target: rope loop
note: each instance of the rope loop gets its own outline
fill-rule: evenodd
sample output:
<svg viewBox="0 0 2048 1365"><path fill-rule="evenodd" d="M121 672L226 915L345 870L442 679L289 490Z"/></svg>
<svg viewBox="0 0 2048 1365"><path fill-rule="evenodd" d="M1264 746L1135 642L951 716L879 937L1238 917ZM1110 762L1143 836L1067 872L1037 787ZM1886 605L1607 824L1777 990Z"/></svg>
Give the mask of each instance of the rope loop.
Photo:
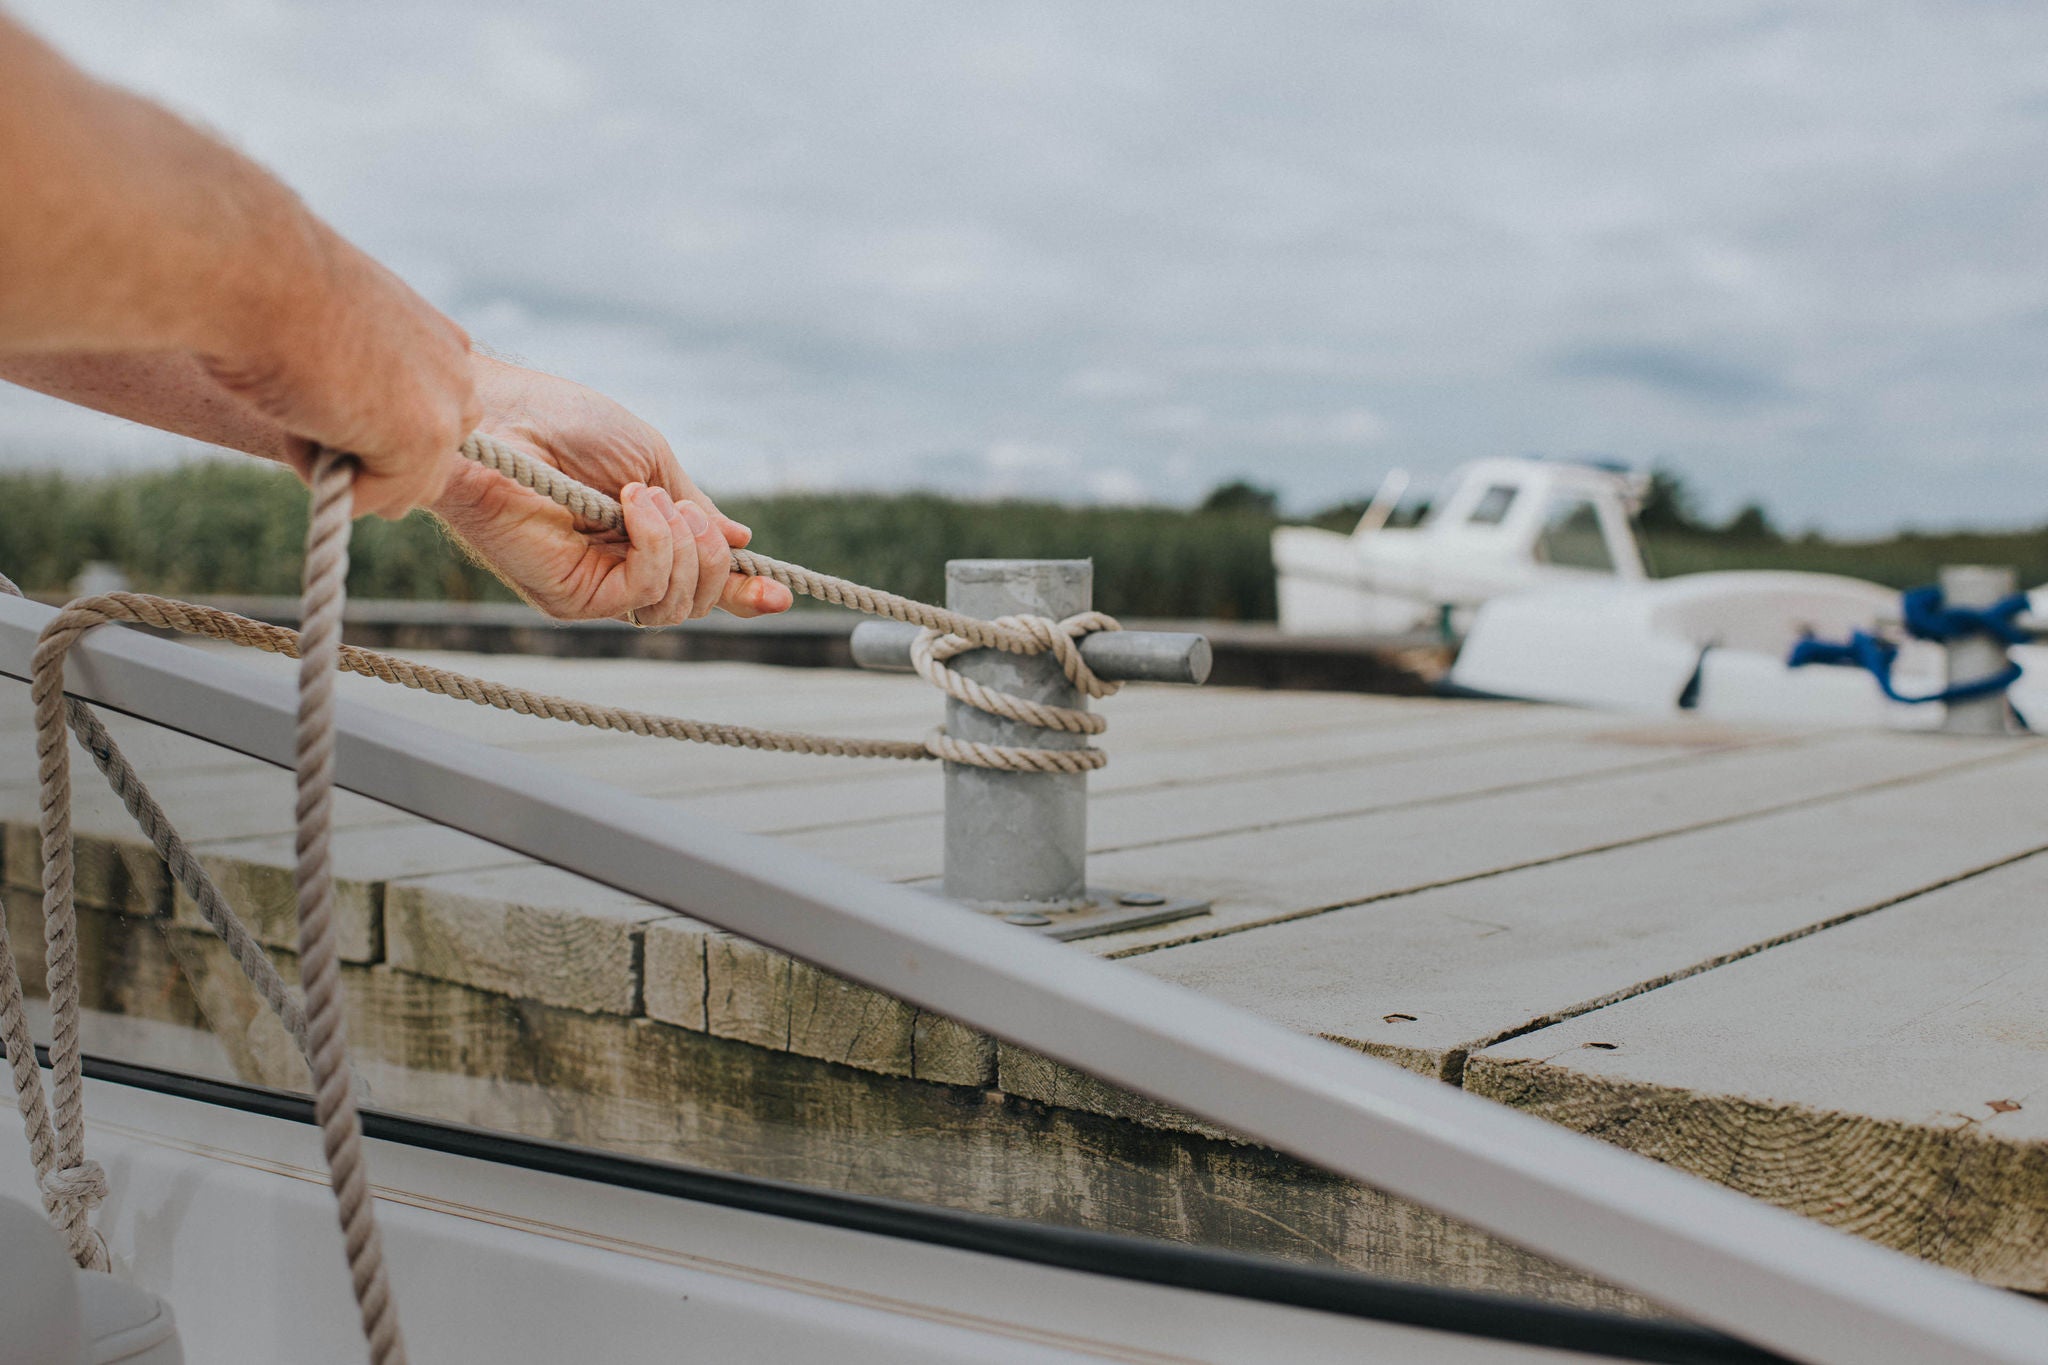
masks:
<svg viewBox="0 0 2048 1365"><path fill-rule="evenodd" d="M109 1185L104 1168L97 1161L83 1159L76 1165L51 1168L38 1174L38 1182L47 1213L67 1236L75 1263L84 1269L106 1271L111 1269L111 1257L103 1237L88 1221L89 1215L108 1197Z"/></svg>
<svg viewBox="0 0 2048 1365"><path fill-rule="evenodd" d="M108 1180L104 1168L96 1161L88 1159L75 1166L54 1168L39 1178L40 1189L49 1200L65 1206L77 1205L88 1213L105 1200L109 1192Z"/></svg>
<svg viewBox="0 0 2048 1365"><path fill-rule="evenodd" d="M1950 685L1935 693L1916 696L1899 693L1892 672L1898 652L1897 644L1857 629L1846 643L1828 642L1810 636L1796 642L1786 662L1789 669L1813 665L1858 667L1869 673L1889 700L1910 705L1963 702L2004 692L2023 675L2023 667L2015 661L1994 674Z"/></svg>
<svg viewBox="0 0 2048 1365"><path fill-rule="evenodd" d="M1958 703L2003 693L2021 678L2023 666L2010 660L2005 668L1983 677L1953 683L1934 693L1912 697L1897 691L1892 672L1899 650L1898 643L1863 630L1853 630L1846 642L1828 642L1809 635L1795 643L1786 661L1789 669L1813 665L1859 667L1870 674L1888 699L1902 704ZM1929 585L1902 592L1901 604L1904 629L1912 637L1940 644L1986 634L2009 646L2028 643L2033 637L2017 620L2031 605L2027 593L2014 593L1985 608L1948 606L1942 586Z"/></svg>
<svg viewBox="0 0 2048 1365"><path fill-rule="evenodd" d="M911 644L911 662L918 675L956 700L992 715L1055 732L1092 735L1105 732L1106 718L1083 709L1040 702L990 688L953 670L949 661L983 646L963 636L925 628ZM1082 657L1077 641L1093 632L1122 629L1119 623L1104 613L1089 611L1058 621L1034 614L999 617L991 624L1032 642L1031 654L1053 653L1071 685L1088 697L1112 696L1123 685L1098 678ZM955 739L941 728L925 739L926 749L935 757L972 766L1015 772L1085 772L1102 766L1107 758L1101 751L1086 747L1073 750L1022 748Z"/></svg>
<svg viewBox="0 0 2048 1365"><path fill-rule="evenodd" d="M1069 774L1084 773L1101 768L1108 761L1105 751L1091 747L1069 750L1001 745L958 739L939 727L929 733L924 742L927 752L933 757L958 764L1002 771L1049 774Z"/></svg>
<svg viewBox="0 0 2048 1365"><path fill-rule="evenodd" d="M1902 613L1907 631L1916 638L1944 643L1981 634L1992 636L2008 646L2030 643L2032 635L2018 624L2018 617L2027 611L2031 601L2025 592L2011 594L1982 609L1947 605L1943 588L1937 584L1906 590L1902 595Z"/></svg>

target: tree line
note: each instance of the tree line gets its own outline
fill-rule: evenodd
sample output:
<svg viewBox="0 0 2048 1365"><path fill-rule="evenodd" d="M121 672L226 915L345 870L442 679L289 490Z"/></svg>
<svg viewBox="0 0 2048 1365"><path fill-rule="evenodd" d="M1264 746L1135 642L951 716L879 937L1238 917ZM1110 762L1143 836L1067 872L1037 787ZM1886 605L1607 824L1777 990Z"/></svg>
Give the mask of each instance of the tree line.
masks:
<svg viewBox="0 0 2048 1365"><path fill-rule="evenodd" d="M721 508L751 526L763 552L924 600L943 600L945 560L978 557L1093 558L1098 607L1128 616L1258 620L1276 613L1268 546L1271 517L1238 511L1065 505L1027 501L965 501L924 493L808 493L721 499ZM53 474L0 474L0 569L33 593L62 594L90 561L116 565L139 590L183 595L296 593L307 510L305 490L287 471L257 461L199 461L167 470L91 479L69 479ZM466 558L429 515L417 512L400 522L360 520L352 538L349 592L360 598L516 601L489 572Z"/></svg>
<svg viewBox="0 0 2048 1365"><path fill-rule="evenodd" d="M973 557L1093 558L1098 606L1131 617L1263 620L1276 614L1268 535L1281 519L1275 490L1243 479L1219 484L1196 508L1071 506L1046 502L961 500L927 493L796 493L728 499L721 506L753 527L763 551L906 595L941 601L946 559ZM91 480L36 473L0 474L0 569L31 591L62 595L91 560L115 564L139 590L195 595L296 593L306 511L303 486L282 469L252 461L221 460ZM1653 476L1639 524L1653 572L1665 575L1716 569L1783 568L1845 574L1902 587L1931 580L1942 563L2012 563L2028 585L2048 581L2048 528L2014 533L1902 533L1884 540L1834 541L1812 534L1787 538L1755 502L1720 523L1704 518L1683 479L1663 470ZM510 601L513 595L449 541L430 517L417 513L401 522L359 521L353 541L349 591L362 598ZM1305 520L1343 532L1353 527L1366 504L1361 500L1334 505Z"/></svg>

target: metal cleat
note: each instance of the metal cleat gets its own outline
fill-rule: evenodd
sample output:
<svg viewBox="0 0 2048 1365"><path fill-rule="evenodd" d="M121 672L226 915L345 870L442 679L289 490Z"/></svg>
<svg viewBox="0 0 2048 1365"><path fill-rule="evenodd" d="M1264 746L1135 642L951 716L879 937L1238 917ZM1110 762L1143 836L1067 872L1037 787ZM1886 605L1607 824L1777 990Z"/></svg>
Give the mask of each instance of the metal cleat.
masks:
<svg viewBox="0 0 2048 1365"><path fill-rule="evenodd" d="M1206 914L1208 901L1173 899L1152 890L1094 887L1086 881L1087 774L1012 773L946 762L943 895L1053 938L1071 940ZM1091 609L1093 564L1085 560L957 560L947 563L947 607L976 617L1035 615L1061 620ZM1207 678L1212 658L1208 641L1200 634L1113 631L1088 635L1080 643L1081 658L1103 680L1199 684ZM960 656L951 663L955 671L993 689L1053 705L1086 709L1088 699L1072 686L1051 654L1017 655L984 648ZM948 698L946 732L957 739L1039 748L1083 748L1088 737L1054 732L999 717ZM919 628L886 621L861 623L850 643L857 666L880 671L911 671L910 650Z"/></svg>

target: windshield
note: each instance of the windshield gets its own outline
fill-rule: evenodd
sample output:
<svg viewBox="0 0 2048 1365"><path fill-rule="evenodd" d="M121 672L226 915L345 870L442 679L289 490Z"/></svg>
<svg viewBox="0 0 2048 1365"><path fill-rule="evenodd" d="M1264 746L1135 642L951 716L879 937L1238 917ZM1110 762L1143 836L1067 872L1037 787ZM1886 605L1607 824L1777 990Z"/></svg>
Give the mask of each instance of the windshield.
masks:
<svg viewBox="0 0 2048 1365"><path fill-rule="evenodd" d="M1468 524L1482 526L1497 526L1505 521L1518 496L1519 491L1515 486L1496 484L1488 487L1467 517Z"/></svg>
<svg viewBox="0 0 2048 1365"><path fill-rule="evenodd" d="M1558 496L1551 499L1545 511L1545 520L1536 544L1536 556L1543 562L1562 567L1578 568L1610 574L1617 570L1596 505L1588 497Z"/></svg>

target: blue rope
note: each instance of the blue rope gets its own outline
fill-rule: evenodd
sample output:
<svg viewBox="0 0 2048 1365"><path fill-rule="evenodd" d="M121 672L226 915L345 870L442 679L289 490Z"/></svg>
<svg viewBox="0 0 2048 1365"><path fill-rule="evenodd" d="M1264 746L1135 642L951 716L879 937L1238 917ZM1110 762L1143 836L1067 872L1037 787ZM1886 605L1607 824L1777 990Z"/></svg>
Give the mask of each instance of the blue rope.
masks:
<svg viewBox="0 0 2048 1365"><path fill-rule="evenodd" d="M1991 635L2008 645L2026 644L2031 640L2030 634L2018 626L2016 618L2029 607L2029 599L2026 593L2014 593L1985 608L1980 609L1946 606L1943 589L1938 584L1907 590L1901 597L1906 630L1915 637L1938 642L1948 642L1981 633Z"/></svg>
<svg viewBox="0 0 2048 1365"><path fill-rule="evenodd" d="M1887 698L1906 704L1961 702L2004 692L2022 676L2022 666L2014 661L1993 675L1950 686L1937 693L1923 696L1903 696L1895 687L1891 674L1899 648L1893 643L1859 630L1853 631L1847 643L1826 642L1809 636L1796 642L1787 661L1789 667L1824 665L1860 667L1872 675ZM1991 635L2007 645L2026 644L2032 637L2017 625L2017 617L2030 605L2026 593L2015 593L1984 609L1947 607L1943 591L1937 584L1906 591L1901 598L1906 629L1914 637L1944 643L1981 633Z"/></svg>
<svg viewBox="0 0 2048 1365"><path fill-rule="evenodd" d="M1887 697L1899 703L1914 704L1959 702L2003 692L2022 676L2022 665L2011 663L1997 674L1948 687L1939 692L1922 696L1902 695L1895 687L1891 672L1899 648L1890 642L1861 631L1854 631L1846 644L1828 642L1808 637L1795 643L1787 665L1794 668L1810 665L1842 665L1860 667L1871 674Z"/></svg>

